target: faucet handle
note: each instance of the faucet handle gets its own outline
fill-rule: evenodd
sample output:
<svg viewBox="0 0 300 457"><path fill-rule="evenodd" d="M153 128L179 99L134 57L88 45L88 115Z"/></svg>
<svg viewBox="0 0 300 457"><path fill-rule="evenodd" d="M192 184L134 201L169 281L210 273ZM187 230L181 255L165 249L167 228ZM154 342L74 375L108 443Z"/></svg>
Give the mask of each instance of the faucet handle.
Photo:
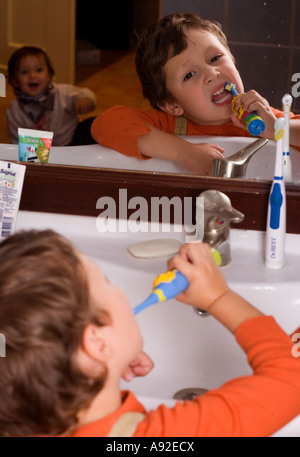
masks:
<svg viewBox="0 0 300 457"><path fill-rule="evenodd" d="M197 210L204 211L204 218L206 218L206 214L209 213L219 217L226 218L229 222L238 223L244 221L244 214L232 207L231 202L228 196L221 192L216 190L208 190L201 193L196 201Z"/></svg>
<svg viewBox="0 0 300 457"><path fill-rule="evenodd" d="M238 223L244 220L244 214L232 207L230 199L222 192L215 190L208 190L201 193L196 200L196 238L201 239L212 247L218 249L221 257L221 266L227 265L231 260L231 253L229 237L230 233L230 222Z"/></svg>

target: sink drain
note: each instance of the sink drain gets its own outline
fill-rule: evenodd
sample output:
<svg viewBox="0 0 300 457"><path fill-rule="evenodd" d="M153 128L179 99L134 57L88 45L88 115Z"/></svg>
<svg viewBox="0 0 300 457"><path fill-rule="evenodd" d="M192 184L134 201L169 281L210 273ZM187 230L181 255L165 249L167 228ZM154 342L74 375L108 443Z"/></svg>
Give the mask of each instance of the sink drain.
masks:
<svg viewBox="0 0 300 457"><path fill-rule="evenodd" d="M200 388L186 388L178 391L173 395L173 399L180 400L193 400L196 396L200 396L204 394L208 391L208 389Z"/></svg>

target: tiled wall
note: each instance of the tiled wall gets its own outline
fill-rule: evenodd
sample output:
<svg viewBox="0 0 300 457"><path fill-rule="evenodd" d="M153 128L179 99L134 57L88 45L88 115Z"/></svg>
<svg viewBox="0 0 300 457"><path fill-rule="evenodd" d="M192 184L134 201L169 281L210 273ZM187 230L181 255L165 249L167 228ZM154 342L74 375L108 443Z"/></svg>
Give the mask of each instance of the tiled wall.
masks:
<svg viewBox="0 0 300 457"><path fill-rule="evenodd" d="M292 75L299 73L298 81L300 81L300 0L166 0L161 0L161 14L163 15L179 11L196 13L205 18L219 21L222 25L244 83L245 90L254 89L269 101L270 105L278 109L282 109L282 96L286 93L291 93L293 85L295 94L293 100L292 111L300 114L300 87L296 90L295 82L292 82Z"/></svg>

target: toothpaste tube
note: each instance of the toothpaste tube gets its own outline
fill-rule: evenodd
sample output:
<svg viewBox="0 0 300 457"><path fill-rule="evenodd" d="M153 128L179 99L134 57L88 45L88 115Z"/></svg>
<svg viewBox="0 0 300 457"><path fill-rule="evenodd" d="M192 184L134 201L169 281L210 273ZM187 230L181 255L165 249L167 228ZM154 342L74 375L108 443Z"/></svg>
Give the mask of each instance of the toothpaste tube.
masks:
<svg viewBox="0 0 300 457"><path fill-rule="evenodd" d="M1 161L0 162L0 240L13 234L15 230L16 222L22 191L26 166L19 164Z"/></svg>
<svg viewBox="0 0 300 457"><path fill-rule="evenodd" d="M28 129L18 128L19 146L19 161L24 162L33 162L48 163L51 145L52 146L53 132L43 131Z"/></svg>

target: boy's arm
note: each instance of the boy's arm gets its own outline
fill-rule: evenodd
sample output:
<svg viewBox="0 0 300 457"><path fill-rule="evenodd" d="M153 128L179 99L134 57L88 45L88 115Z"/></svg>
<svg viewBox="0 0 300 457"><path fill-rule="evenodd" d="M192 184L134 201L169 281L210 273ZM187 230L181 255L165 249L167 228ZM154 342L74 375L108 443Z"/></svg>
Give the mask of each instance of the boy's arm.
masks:
<svg viewBox="0 0 300 457"><path fill-rule="evenodd" d="M168 261L168 267L178 269L188 278L189 286L177 299L207 311L234 333L238 343L247 354L249 363L253 370L253 375L240 377L227 382L221 388L211 391L194 401L176 405L172 410L164 411L169 420L164 423L164 434L177 432L181 436L267 436L273 433L295 417L300 411L299 385L300 377L300 361L291 354L292 344L288 336L281 330L272 317L265 316L241 297L229 289L221 270L215 265L209 246L202 242L189 243L181 247L179 254Z"/></svg>
<svg viewBox="0 0 300 457"><path fill-rule="evenodd" d="M216 145L206 144L192 144L178 137L174 136L175 122L175 117L160 113L155 110L144 111L140 109L121 106L116 106L99 115L92 124L91 132L93 137L98 143L129 156L144 159L152 157L176 161L182 167L195 173L203 175L210 174L213 160L222 156L223 149Z"/></svg>
<svg viewBox="0 0 300 457"><path fill-rule="evenodd" d="M290 119L290 144L296 146L300 147L300 116L299 119Z"/></svg>
<svg viewBox="0 0 300 457"><path fill-rule="evenodd" d="M94 93L94 92L87 88L78 88L79 91L76 103L76 113L79 114L85 114L95 109L96 105L96 97Z"/></svg>
<svg viewBox="0 0 300 457"><path fill-rule="evenodd" d="M206 143L194 144L184 140L181 138L151 126L151 131L146 135L139 136L138 145L140 151L144 156L163 159L172 160L178 163L183 168L197 174L204 175L210 175L214 159L218 158L222 158L223 149L217 145Z"/></svg>
<svg viewBox="0 0 300 457"><path fill-rule="evenodd" d="M94 92L88 88L84 87L75 86L70 84L54 84L55 89L60 95L66 104L67 108L73 112L77 114L84 114L95 109L96 105L96 96Z"/></svg>
<svg viewBox="0 0 300 457"><path fill-rule="evenodd" d="M187 289L176 297L178 300L204 310L211 314L233 333L234 333L243 322L253 317L262 316L262 313L236 293L230 290L221 271L216 265L209 247L206 243L200 242L198 243L188 243L181 247L179 254L171 259L168 264L169 268L178 270L187 277L189 284Z"/></svg>

